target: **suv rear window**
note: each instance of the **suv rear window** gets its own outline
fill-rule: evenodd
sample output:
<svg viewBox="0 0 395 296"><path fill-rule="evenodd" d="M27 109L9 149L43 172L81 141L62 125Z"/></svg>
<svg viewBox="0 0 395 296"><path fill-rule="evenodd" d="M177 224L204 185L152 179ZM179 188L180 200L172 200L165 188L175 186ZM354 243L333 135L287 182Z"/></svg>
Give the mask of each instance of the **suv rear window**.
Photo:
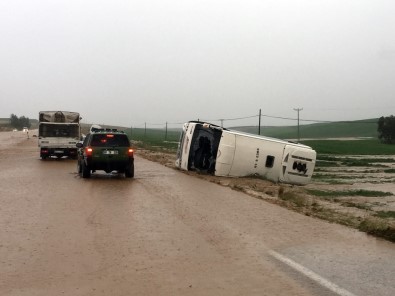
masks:
<svg viewBox="0 0 395 296"><path fill-rule="evenodd" d="M92 135L92 139L90 144L91 146L102 147L127 147L131 146L126 135L118 134L94 134L96 135Z"/></svg>

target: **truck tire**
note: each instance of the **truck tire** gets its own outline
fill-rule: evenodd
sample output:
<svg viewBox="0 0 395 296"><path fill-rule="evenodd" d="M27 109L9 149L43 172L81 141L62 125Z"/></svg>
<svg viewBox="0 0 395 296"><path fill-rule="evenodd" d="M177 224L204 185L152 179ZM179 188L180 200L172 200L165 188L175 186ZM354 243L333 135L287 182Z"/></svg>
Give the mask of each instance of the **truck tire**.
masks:
<svg viewBox="0 0 395 296"><path fill-rule="evenodd" d="M91 172L88 166L86 166L85 161L82 161L81 169L82 171L82 177L85 178L90 178L91 174Z"/></svg>
<svg viewBox="0 0 395 296"><path fill-rule="evenodd" d="M134 163L130 163L126 168L125 171L125 177L128 178L133 178L134 176Z"/></svg>

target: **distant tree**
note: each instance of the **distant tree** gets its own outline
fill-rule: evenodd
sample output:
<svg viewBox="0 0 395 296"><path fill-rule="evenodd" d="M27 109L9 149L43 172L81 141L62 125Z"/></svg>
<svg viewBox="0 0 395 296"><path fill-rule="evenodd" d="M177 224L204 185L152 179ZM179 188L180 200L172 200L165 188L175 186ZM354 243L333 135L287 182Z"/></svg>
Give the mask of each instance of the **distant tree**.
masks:
<svg viewBox="0 0 395 296"><path fill-rule="evenodd" d="M394 144L395 142L395 117L392 115L388 117L380 117L378 123L378 134L379 132L378 138L379 138L381 142L388 144Z"/></svg>
<svg viewBox="0 0 395 296"><path fill-rule="evenodd" d="M18 128L19 124L19 120L17 116L15 114L11 114L10 119L10 125L13 127Z"/></svg>
<svg viewBox="0 0 395 296"><path fill-rule="evenodd" d="M28 117L22 116L18 118L18 116L14 114L11 114L10 119L10 125L15 128L20 129L21 129L24 127L30 128L31 126L30 120Z"/></svg>
<svg viewBox="0 0 395 296"><path fill-rule="evenodd" d="M30 128L31 126L30 119L28 117L22 116L19 119L19 121L22 127L25 127Z"/></svg>

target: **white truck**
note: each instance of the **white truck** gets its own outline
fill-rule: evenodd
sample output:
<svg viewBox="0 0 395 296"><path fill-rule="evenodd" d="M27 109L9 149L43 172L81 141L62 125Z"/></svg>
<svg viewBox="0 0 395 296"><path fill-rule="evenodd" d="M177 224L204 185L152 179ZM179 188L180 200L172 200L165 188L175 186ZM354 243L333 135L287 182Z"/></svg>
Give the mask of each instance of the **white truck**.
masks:
<svg viewBox="0 0 395 296"><path fill-rule="evenodd" d="M55 156L59 158L66 156L73 158L77 158L77 151L76 144L80 139L81 135L80 122L80 114L76 112L62 111L39 111L39 118L38 146L40 147L40 158L45 159L48 157Z"/></svg>
<svg viewBox="0 0 395 296"><path fill-rule="evenodd" d="M184 124L180 139L176 162L176 166L183 170L194 170L220 176L238 177L247 176L260 176L271 181L291 184L302 185L309 183L313 174L316 160L316 153L312 148L305 145L299 144L278 139L254 135L226 129L213 124L196 121L191 121Z"/></svg>

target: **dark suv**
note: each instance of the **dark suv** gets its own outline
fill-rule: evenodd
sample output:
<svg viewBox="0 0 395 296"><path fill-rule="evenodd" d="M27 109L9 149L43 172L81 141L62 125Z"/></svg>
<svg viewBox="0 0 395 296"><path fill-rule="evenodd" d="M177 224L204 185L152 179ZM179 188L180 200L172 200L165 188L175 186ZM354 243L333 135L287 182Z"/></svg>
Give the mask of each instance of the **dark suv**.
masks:
<svg viewBox="0 0 395 296"><path fill-rule="evenodd" d="M130 141L125 133L114 129L100 129L86 135L82 144L81 142L76 144L78 151L78 160L77 169L79 174L84 178L89 178L94 171L99 170L103 170L107 173L114 171L125 174L125 177L130 178L134 177L134 155L133 150L130 145Z"/></svg>

